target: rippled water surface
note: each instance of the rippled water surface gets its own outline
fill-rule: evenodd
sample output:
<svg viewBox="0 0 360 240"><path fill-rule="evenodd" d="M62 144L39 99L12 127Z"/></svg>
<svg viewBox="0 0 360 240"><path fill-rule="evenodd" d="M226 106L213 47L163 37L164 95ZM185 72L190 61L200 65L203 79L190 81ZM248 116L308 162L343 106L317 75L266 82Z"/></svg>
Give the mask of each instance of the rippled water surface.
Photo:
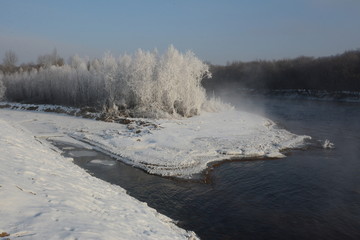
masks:
<svg viewBox="0 0 360 240"><path fill-rule="evenodd" d="M360 103L348 103L256 98L250 99L231 98L227 99L240 109L253 111L270 118L293 133L311 135L315 141L328 139L335 144L335 149L328 150L313 146L305 150L298 150L287 153L288 157L280 160L261 160L225 162L214 167L202 181L187 181L154 176L116 161L100 153L78 148L71 148L66 144L56 143L69 156L74 157L74 161L96 176L126 189L128 193L164 214L178 221L178 225L186 229L195 231L201 239L360 239Z"/></svg>

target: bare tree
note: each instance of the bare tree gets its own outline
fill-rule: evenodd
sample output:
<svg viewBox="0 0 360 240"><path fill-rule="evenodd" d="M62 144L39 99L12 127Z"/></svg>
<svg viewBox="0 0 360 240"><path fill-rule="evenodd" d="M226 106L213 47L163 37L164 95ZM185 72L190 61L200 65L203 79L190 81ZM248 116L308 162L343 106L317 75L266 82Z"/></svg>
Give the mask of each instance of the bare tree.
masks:
<svg viewBox="0 0 360 240"><path fill-rule="evenodd" d="M42 55L38 57L38 64L43 66L48 67L53 65L62 66L64 65L64 60L58 54L56 48L55 48L51 54Z"/></svg>
<svg viewBox="0 0 360 240"><path fill-rule="evenodd" d="M5 53L5 55L3 59L3 65L8 68L10 68L15 67L15 63L16 64L18 60L17 56L13 51L9 50Z"/></svg>

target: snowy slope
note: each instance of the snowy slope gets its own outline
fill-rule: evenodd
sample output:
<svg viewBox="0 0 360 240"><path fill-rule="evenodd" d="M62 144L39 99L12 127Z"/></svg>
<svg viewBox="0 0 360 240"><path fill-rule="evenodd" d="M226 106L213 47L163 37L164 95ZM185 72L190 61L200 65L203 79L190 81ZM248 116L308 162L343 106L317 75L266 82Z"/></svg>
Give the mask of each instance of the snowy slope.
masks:
<svg viewBox="0 0 360 240"><path fill-rule="evenodd" d="M105 182L93 177L54 150L44 141L34 137L35 131L38 137L51 133L62 134L57 125L67 125L67 121L74 121L78 119L48 114L36 114L28 112L20 112L0 110L0 224L0 234L4 232L9 233L9 237L0 238L3 239L21 237L18 239L190 239L195 238L195 234L181 229L174 225L170 219L158 213L146 205L127 195L123 189ZM30 131L23 126L32 127ZM31 126L30 122L39 122Z"/></svg>

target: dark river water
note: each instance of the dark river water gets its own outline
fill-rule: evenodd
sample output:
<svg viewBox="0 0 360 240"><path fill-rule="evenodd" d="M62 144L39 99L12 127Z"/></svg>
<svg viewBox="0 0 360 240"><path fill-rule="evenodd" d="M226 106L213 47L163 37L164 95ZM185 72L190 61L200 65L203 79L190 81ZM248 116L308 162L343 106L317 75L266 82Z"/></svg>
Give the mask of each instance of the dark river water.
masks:
<svg viewBox="0 0 360 240"><path fill-rule="evenodd" d="M311 135L315 141L328 139L335 144L335 149L323 149L317 146L311 146L304 150L291 151L286 158L277 160L258 160L225 162L214 167L204 179L197 181L187 181L150 175L142 171L115 161L103 154L88 150L76 148L69 148L66 144L56 143L66 154L74 157L74 162L87 170L95 176L122 187L132 196L147 203L158 211L178 221L178 226L195 232L202 239L351 239L360 239L360 103L354 103L280 99L258 97L242 99L227 96L229 101L241 109L256 112L269 118L293 133Z"/></svg>

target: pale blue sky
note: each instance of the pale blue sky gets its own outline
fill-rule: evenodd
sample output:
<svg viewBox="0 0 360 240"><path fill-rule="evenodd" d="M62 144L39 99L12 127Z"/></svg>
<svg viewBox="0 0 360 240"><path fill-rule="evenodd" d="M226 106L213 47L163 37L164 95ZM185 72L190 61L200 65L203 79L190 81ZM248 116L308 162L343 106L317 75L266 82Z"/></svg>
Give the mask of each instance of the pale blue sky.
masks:
<svg viewBox="0 0 360 240"><path fill-rule="evenodd" d="M224 64L228 61L242 60L293 58L301 55L312 56L325 56L341 53L346 50L360 49L360 0L193 0L123 0L60 0L0 0L0 53L1 61L6 50L13 50L22 62L36 61L38 55L49 53L56 47L60 55L66 59L76 53L82 56L101 57L105 51L110 51L116 56L126 52L131 53L140 48L147 50L157 49L162 51L172 44L181 51L192 50L200 59L217 64Z"/></svg>

